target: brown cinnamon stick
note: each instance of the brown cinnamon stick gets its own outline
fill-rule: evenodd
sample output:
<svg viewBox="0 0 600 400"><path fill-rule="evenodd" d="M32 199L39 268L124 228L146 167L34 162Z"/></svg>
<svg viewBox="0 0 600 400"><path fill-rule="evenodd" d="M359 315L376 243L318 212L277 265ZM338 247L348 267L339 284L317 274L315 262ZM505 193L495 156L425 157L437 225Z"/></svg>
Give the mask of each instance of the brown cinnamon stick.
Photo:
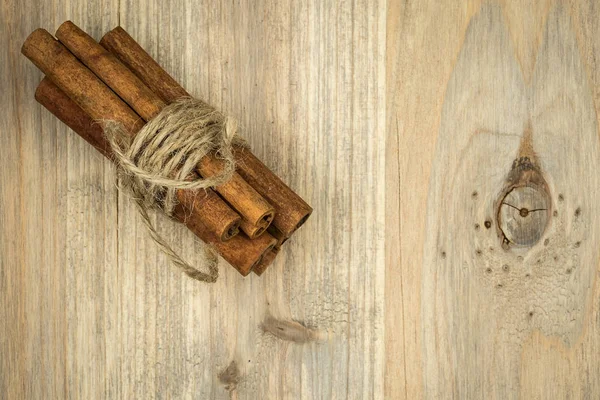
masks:
<svg viewBox="0 0 600 400"><path fill-rule="evenodd" d="M56 78L55 83L60 83L68 96L70 92L74 95L69 97L85 111L87 109L96 114L89 117L111 119L121 123L132 135L140 120L134 112L100 81L63 46L52 38L47 32L38 30L31 35L23 46L23 53L33 60L40 69ZM244 275L248 273L254 265L260 261L263 255L272 246L274 241L271 237L266 235L259 240L251 241L245 237L241 237L233 243L220 244L219 238L211 231L203 221L197 218L197 213L205 209L199 210L198 203L201 197L194 197L196 201L183 204L192 212L189 219L186 223L201 239L213 245L220 250L223 257ZM183 202L191 200L185 196L180 200Z"/></svg>
<svg viewBox="0 0 600 400"><path fill-rule="evenodd" d="M35 99L49 111L70 128L77 133L107 158L112 159L112 150L110 144L104 139L103 132L101 125L95 122L72 100L52 83L48 77L44 77L38 86L35 93ZM82 132L86 133L83 136Z"/></svg>
<svg viewBox="0 0 600 400"><path fill-rule="evenodd" d="M56 33L57 38L84 64L98 76L101 80L124 100L146 121L152 119L167 104L151 90L132 72L113 55L87 34L70 21L65 21L59 28ZM242 229L250 236L254 234L255 230L249 231L244 229L255 226L268 226L274 218L274 208L236 172L228 182L215 188L218 193L248 222L242 225ZM198 172L205 177L210 177L221 172L224 168L223 162L214 155L208 155L202 159L197 168Z"/></svg>
<svg viewBox="0 0 600 400"><path fill-rule="evenodd" d="M240 227L244 233L246 233L249 238L254 239L258 237L268 230L266 225L260 226L255 225L251 224L244 220L242 220L241 224L240 222Z"/></svg>
<svg viewBox="0 0 600 400"><path fill-rule="evenodd" d="M239 174L275 208L275 217L272 224L287 238L305 222L312 212L312 208L248 150L239 146L235 151L235 155ZM107 33L101 40L100 44L110 51L124 64L131 70L153 91L168 103L189 95L184 88L180 85L120 26Z"/></svg>
<svg viewBox="0 0 600 400"><path fill-rule="evenodd" d="M278 230L275 226L270 225L267 230L268 233L275 238L276 244L271 254L265 255L261 263L253 268L253 272L258 275L261 276L264 271L272 264L276 256L279 252L282 245L290 238L285 236L282 232Z"/></svg>
<svg viewBox="0 0 600 400"><path fill-rule="evenodd" d="M286 236L274 226L269 226L267 230L277 241L277 246L279 247L285 243L289 238L290 237Z"/></svg>
<svg viewBox="0 0 600 400"><path fill-rule="evenodd" d="M224 259L237 269L244 277L256 266L261 264L264 258L269 255L276 241L267 234L256 240L251 240L242 235L238 235L225 242L221 241L198 216L201 211L198 207L204 207L204 203L197 201L192 201L187 203L192 208L190 212L180 204L175 211L176 218L191 230L203 241L215 247ZM83 138L95 147L111 160L112 153L100 127L85 112L46 76L38 86L35 95L36 100ZM185 190L186 194L191 192Z"/></svg>
<svg viewBox="0 0 600 400"><path fill-rule="evenodd" d="M29 36L22 47L22 52L94 120L101 120L108 119L120 122L130 135L135 135L145 122L111 90L105 85L89 70L82 64L61 44L57 41L46 31L42 29L38 29ZM196 209L200 212L199 216L208 228L224 241L237 234L240 218L233 210L215 194L208 191L206 196L198 196L195 192L187 193L183 190L177 190L177 196L179 201L190 209ZM202 207L196 207L191 201L197 202Z"/></svg>
<svg viewBox="0 0 600 400"><path fill-rule="evenodd" d="M264 256L262 261L257 265L254 267L253 271L256 275L261 276L266 269L272 264L278 254L280 250L280 248L278 247L274 247L271 251Z"/></svg>
<svg viewBox="0 0 600 400"><path fill-rule="evenodd" d="M273 250L270 254L264 256L262 261L258 265L253 268L253 272L258 275L261 276L264 271L272 264L276 256L279 252L282 246L289 238L284 235L274 226L272 225L268 227L267 231L270 235L274 237L277 242Z"/></svg>
<svg viewBox="0 0 600 400"><path fill-rule="evenodd" d="M165 106L165 102L156 96L151 90L111 53L98 44L94 39L69 20L60 25L55 34L56 38L74 55L85 65L141 117L146 121L154 117Z"/></svg>

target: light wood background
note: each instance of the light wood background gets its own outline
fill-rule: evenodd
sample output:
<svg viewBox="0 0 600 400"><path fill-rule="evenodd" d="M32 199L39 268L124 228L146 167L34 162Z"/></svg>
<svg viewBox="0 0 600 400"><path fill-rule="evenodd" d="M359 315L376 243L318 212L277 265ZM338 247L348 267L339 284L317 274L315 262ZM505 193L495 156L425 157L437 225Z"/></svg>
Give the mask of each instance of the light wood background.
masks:
<svg viewBox="0 0 600 400"><path fill-rule="evenodd" d="M2 119L1 203L0 348L0 392L12 399L107 398L238 398L242 399L368 397L383 393L384 214L385 68L382 62L385 48L385 5L362 3L303 4L283 1L119 1L4 2L2 8L2 79L4 115ZM71 19L97 39L119 23L193 94L238 118L256 154L314 207L315 213L284 250L267 274L244 278L223 263L219 281L213 285L200 284L171 267L154 246L130 201L116 192L112 166L35 102L32 94L42 75L18 51L30 31L41 26L52 32L66 19ZM192 233L159 218L164 234L183 248L184 255L193 261L198 248ZM306 343L295 343L264 332L263 325L298 322L292 329L310 329ZM223 374L233 362L239 372Z"/></svg>
<svg viewBox="0 0 600 400"><path fill-rule="evenodd" d="M598 111L600 96L600 9L596 1L425 1L388 4L386 94L386 276L385 299L386 342L385 394L398 398L509 399L600 399L600 289L598 283L600 228L599 210L600 202ZM549 187L553 215L541 240L531 248L504 251L497 233L495 206L520 145L529 140ZM531 138L524 134L530 126ZM493 222L488 230L484 221Z"/></svg>
<svg viewBox="0 0 600 400"><path fill-rule="evenodd" d="M457 398L586 398L600 398L600 290L597 283L600 233L600 151L597 110L600 94L600 8L593 0L571 1L336 1L134 1L121 0L36 2L3 2L0 29L2 102L0 176L0 390L5 398L229 398L252 399L291 398ZM157 251L128 199L116 191L112 166L32 99L41 75L18 51L30 31L41 26L52 32L68 18L97 38L119 23L191 92L238 118L256 154L315 207L314 214L263 277L243 278L224 264L217 284L201 285L173 269ZM494 206L528 126L556 213L539 243L517 252L503 250L494 225L487 230L484 221L495 221ZM157 216L161 229L192 261L198 248L191 233ZM277 333L279 325L293 332L298 342Z"/></svg>

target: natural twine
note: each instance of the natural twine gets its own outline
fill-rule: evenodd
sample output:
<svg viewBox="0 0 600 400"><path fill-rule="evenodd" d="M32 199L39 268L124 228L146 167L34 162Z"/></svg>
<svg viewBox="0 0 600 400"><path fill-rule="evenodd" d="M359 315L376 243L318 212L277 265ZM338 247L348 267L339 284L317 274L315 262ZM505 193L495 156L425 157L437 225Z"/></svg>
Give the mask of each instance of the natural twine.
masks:
<svg viewBox="0 0 600 400"><path fill-rule="evenodd" d="M125 190L135 202L139 212L155 243L167 256L171 262L192 278L205 282L215 282L218 276L218 261L216 251L208 245L204 249L203 263L208 272L202 272L185 261L180 256L157 231L148 214L148 210L159 210L171 218L177 203L176 191L180 189L189 190L205 190L228 182L235 170L235 163L232 151L232 145L246 145L244 141L237 136L237 124L235 120L224 115L203 101L191 98L183 98L161 109L159 114L145 124L143 128L132 138L121 125L113 121L103 121L104 132L112 148L118 172L117 179L120 188ZM223 171L208 178L200 178L194 172L199 161L209 153L213 153L223 160ZM187 179L191 175L195 179Z"/></svg>

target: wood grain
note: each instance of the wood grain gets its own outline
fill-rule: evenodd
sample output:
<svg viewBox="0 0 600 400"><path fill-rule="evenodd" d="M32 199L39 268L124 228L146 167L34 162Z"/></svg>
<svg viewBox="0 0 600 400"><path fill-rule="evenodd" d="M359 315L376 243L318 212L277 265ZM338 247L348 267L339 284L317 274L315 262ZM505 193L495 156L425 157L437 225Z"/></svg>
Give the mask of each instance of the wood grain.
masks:
<svg viewBox="0 0 600 400"><path fill-rule="evenodd" d="M600 28L599 11L593 0L537 1L301 2L263 0L256 2L122 2L3 5L1 43L8 52L0 64L5 115L0 124L5 151L0 170L0 317L9 322L0 327L0 390L10 398L422 398L595 398L600 397L598 251L599 176ZM112 169L86 144L35 105L32 93L41 75L17 53L23 39L37 26L51 30L69 18L97 38L120 22L185 88L241 120L254 152L315 207L311 219L284 245L273 266L260 277L242 278L223 268L218 284L201 286L170 268L148 238L133 206L114 190ZM518 156L524 151L534 155L547 188L551 211L540 238L504 248L497 213ZM194 237L159 218L162 232L182 246L183 256L194 259Z"/></svg>
<svg viewBox="0 0 600 400"><path fill-rule="evenodd" d="M391 4L388 11L387 86L386 220L400 222L386 225L386 396L393 398L479 398L494 399L595 398L600 395L598 351L598 247L600 223L597 219L600 183L597 172L600 160L597 116L598 92L597 79L598 13L591 1L555 2L428 2ZM532 226L512 225L509 244L497 220L504 224L502 201L525 151L528 163L537 166L524 172L538 174L548 187L531 185L531 179L510 200L520 204L519 208L547 208L548 221L532 220ZM547 193L524 193L544 187ZM533 213L523 213L518 218L532 218Z"/></svg>
<svg viewBox="0 0 600 400"><path fill-rule="evenodd" d="M6 116L0 123L6 155L1 162L0 317L9 322L0 328L0 391L10 398L381 398L383 389L384 169L385 66L382 61L385 47L385 3L363 1L332 4L264 1L252 2L86 2L77 0L40 6L36 1L3 4L1 46L9 52L0 63ZM33 93L42 75L17 52L26 36L38 26L52 31L69 18L97 39L120 23L187 89L240 120L254 153L315 208L313 216L284 246L273 265L262 275L242 279L223 266L217 285L200 285L171 268L153 244L129 199L116 193L112 168L89 146L34 103ZM161 232L172 242L180 243L184 258L194 261L198 250L193 235L158 216Z"/></svg>

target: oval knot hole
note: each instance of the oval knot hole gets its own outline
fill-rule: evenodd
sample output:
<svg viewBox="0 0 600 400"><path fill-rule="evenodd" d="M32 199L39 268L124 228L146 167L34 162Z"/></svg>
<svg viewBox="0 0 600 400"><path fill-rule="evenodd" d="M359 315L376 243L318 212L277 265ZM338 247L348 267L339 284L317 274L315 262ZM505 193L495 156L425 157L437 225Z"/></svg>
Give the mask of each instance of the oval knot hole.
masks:
<svg viewBox="0 0 600 400"><path fill-rule="evenodd" d="M506 194L501 203L498 215L499 220L498 223L507 241L518 246L532 246L537 243L542 236L545 230L549 220L550 210L550 199L548 193L542 188L536 185L530 185L515 187Z"/></svg>

